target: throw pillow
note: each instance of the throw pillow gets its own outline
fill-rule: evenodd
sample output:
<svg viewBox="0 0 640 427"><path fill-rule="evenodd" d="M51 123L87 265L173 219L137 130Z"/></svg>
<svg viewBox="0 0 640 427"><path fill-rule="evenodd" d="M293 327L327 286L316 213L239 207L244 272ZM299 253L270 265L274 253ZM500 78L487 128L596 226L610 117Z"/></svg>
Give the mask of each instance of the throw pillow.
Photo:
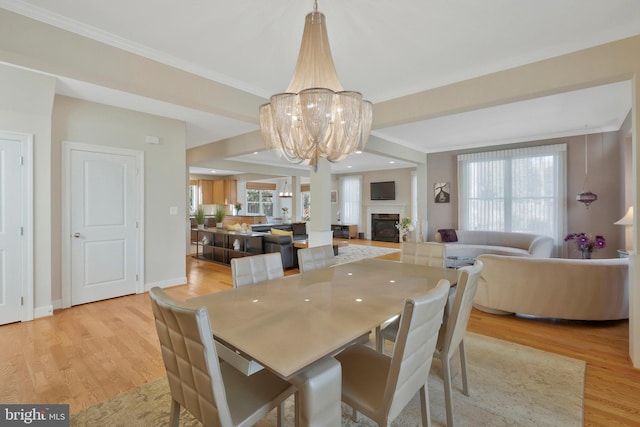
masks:
<svg viewBox="0 0 640 427"><path fill-rule="evenodd" d="M454 229L439 229L438 232L440 235L442 243L443 242L457 242L458 240L456 232Z"/></svg>
<svg viewBox="0 0 640 427"><path fill-rule="evenodd" d="M291 231L282 230L275 228L271 228L271 234L274 235L278 235L293 236L293 232Z"/></svg>

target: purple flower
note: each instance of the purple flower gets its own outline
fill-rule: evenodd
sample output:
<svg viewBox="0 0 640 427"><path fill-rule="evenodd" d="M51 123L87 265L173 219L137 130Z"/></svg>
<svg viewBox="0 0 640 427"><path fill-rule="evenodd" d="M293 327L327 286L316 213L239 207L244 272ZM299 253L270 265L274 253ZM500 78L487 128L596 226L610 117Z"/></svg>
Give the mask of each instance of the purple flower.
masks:
<svg viewBox="0 0 640 427"><path fill-rule="evenodd" d="M585 233L570 233L565 237L565 241L575 240L576 244L577 250L581 252L588 252L590 253L597 249L602 249L606 247L606 239L601 235L596 235L594 239L589 235Z"/></svg>

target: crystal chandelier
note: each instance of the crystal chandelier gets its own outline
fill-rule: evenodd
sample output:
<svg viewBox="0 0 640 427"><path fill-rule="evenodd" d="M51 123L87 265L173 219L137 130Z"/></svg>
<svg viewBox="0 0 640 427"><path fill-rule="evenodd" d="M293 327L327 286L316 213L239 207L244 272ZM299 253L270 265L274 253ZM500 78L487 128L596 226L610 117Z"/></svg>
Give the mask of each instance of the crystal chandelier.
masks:
<svg viewBox="0 0 640 427"><path fill-rule="evenodd" d="M577 201L585 204L586 208L588 209L590 204L598 199L596 194L588 190L588 156L587 137L586 126L585 128L585 139L584 143L585 157L585 175L584 184L582 192L577 195L576 198Z"/></svg>
<svg viewBox="0 0 640 427"><path fill-rule="evenodd" d="M322 157L332 162L340 161L352 152L363 149L369 137L372 121L372 103L363 99L360 93L352 91L344 91L338 79L330 50L324 15L317 10L317 1L314 1L314 11L306 15L304 30L298 60L293 77L285 93L273 95L268 103L259 107L261 134L267 149L275 149L290 162L299 163L306 161L317 170L317 160Z"/></svg>

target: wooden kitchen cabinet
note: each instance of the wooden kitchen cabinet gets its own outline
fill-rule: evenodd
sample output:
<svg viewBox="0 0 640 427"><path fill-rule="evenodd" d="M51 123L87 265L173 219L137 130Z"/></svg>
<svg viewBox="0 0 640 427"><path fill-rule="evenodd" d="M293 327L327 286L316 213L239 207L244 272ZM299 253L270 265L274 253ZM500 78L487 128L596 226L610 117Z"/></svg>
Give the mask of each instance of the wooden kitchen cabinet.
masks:
<svg viewBox="0 0 640 427"><path fill-rule="evenodd" d="M213 204L226 204L225 202L224 187L224 180L214 180L213 183Z"/></svg>
<svg viewBox="0 0 640 427"><path fill-rule="evenodd" d="M198 180L198 184L200 193L200 204L207 204L205 205L217 204L228 205L236 203L237 199L237 180L209 180L204 179Z"/></svg>
<svg viewBox="0 0 640 427"><path fill-rule="evenodd" d="M237 201L237 180L224 180L224 184L225 204L235 204Z"/></svg>
<svg viewBox="0 0 640 427"><path fill-rule="evenodd" d="M199 192L200 198L200 205L209 204L214 204L214 180L206 180L202 179L198 181Z"/></svg>

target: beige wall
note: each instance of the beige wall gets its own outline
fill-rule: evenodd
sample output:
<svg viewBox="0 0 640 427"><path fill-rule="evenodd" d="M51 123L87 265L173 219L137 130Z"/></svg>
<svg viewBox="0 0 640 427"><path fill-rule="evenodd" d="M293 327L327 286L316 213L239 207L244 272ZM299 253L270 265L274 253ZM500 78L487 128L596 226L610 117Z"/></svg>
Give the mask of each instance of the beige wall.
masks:
<svg viewBox="0 0 640 427"><path fill-rule="evenodd" d="M414 169L409 168L405 169L398 169L385 171L367 172L356 174L342 174L333 176L333 180L332 189L338 190L338 204L333 206L331 210L331 221L335 224L337 218L336 213L340 208L340 202L339 176L357 175L362 176L362 184L363 188L362 199L362 207L361 226L358 231L367 234L365 229L367 225L366 210L367 206L384 205L406 205L406 216L411 216L411 174ZM395 181L396 199L392 201L375 201L370 200L370 182L380 182L382 181Z"/></svg>
<svg viewBox="0 0 640 427"><path fill-rule="evenodd" d="M33 160L34 180L34 225L33 234L36 240L34 247L34 309L36 317L51 314L51 254L52 250L51 233L51 194L50 189L51 181L51 114L55 90L55 79L53 78L6 66L0 64L0 129L33 135L34 156Z"/></svg>
<svg viewBox="0 0 640 427"><path fill-rule="evenodd" d="M179 121L62 96L56 96L53 112L52 153L51 161L52 169L51 191L53 208L52 222L53 258L52 290L54 305L61 299L61 260L60 254L62 245L61 226L61 193L61 148L64 141L143 151L145 160L145 197L144 201L145 251L145 289L155 285L165 286L184 283L186 279L185 242L187 207L184 179L186 175L185 156L185 123ZM146 135L160 137L160 145L145 144ZM169 215L169 207L178 207L177 215Z"/></svg>
<svg viewBox="0 0 640 427"><path fill-rule="evenodd" d="M607 247L596 253L595 258L610 258L617 257L617 249L624 248L620 227L613 224L623 215L625 184L617 171L624 169L622 158L623 141L618 132L588 135L589 190L598 195L598 200L590 205L589 209L574 199L582 189L584 181L584 136L571 137L493 147L475 150L455 151L428 155L428 187L433 188L434 182L451 181L452 195L450 204L435 203L432 196L429 200L428 210L429 226L429 238L433 240L436 230L442 228L458 228L457 155L461 153L500 150L509 148L567 143L567 232L583 232L602 235L607 239ZM577 257L577 253L570 250L560 256Z"/></svg>

